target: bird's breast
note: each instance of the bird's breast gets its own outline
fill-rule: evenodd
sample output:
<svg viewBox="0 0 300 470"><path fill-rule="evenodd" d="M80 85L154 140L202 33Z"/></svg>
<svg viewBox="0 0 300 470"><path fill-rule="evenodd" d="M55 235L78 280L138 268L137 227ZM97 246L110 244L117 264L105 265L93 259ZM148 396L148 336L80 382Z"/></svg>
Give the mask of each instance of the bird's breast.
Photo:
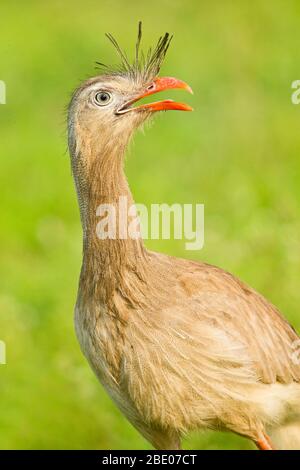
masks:
<svg viewBox="0 0 300 470"><path fill-rule="evenodd" d="M107 314L106 308L99 305L93 305L93 303L82 305L79 300L75 308L75 329L81 348L83 352L97 376L102 383L106 387L118 388L120 369L120 365L122 350L122 335L120 330L111 316Z"/></svg>

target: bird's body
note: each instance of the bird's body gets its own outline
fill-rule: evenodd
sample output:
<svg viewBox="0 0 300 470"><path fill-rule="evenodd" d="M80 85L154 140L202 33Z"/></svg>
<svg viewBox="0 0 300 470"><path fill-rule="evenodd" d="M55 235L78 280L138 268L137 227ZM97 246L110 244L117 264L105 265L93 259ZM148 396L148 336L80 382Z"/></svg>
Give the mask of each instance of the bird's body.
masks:
<svg viewBox="0 0 300 470"><path fill-rule="evenodd" d="M204 428L231 430L258 442L267 427L290 417L290 408L299 406L300 400L299 369L290 361L291 345L297 338L296 334L275 309L260 296L229 274L213 266L178 259L150 252L145 252L146 278L153 282L145 282L133 271L124 272L124 286L120 285L115 291L112 308L108 309L99 299L88 302L84 295L80 295L76 310L76 329L83 350L97 376L125 415L156 448L176 448L182 433L195 429Z"/></svg>
<svg viewBox="0 0 300 470"><path fill-rule="evenodd" d="M299 336L277 310L261 296L229 273L210 265L176 258L146 250L141 239L101 239L97 234L97 207L101 204L117 205L121 196L133 201L123 170L123 160L126 147L135 128L142 124L153 110L170 109L182 109L184 105L167 101L135 108L127 108L140 97L156 92L151 88L168 82L168 88L183 87L183 82L141 77L138 81L129 74L99 76L84 83L74 94L69 113L69 142L73 170L78 196L84 235L83 259L75 317L76 330L82 350L100 381L121 410L137 429L158 449L175 449L179 447L182 435L188 431L203 428L229 430L253 440L261 448L271 447L266 434L268 429L300 420L300 365L293 355ZM119 94L111 113L107 110L95 108L90 97L96 93L109 94L113 92Z"/></svg>

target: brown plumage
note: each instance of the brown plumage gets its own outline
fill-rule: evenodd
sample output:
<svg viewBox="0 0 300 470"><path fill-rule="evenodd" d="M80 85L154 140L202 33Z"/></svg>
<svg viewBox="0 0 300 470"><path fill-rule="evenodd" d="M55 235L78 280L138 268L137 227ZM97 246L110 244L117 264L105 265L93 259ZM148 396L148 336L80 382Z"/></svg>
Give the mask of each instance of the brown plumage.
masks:
<svg viewBox="0 0 300 470"><path fill-rule="evenodd" d="M158 449L175 449L180 447L181 437L188 431L203 428L229 430L251 439L262 449L273 448L266 432L275 430L280 446L282 435L279 431L286 425L293 430L294 447L300 444L300 370L299 361L294 360L294 347L299 338L294 330L275 308L260 295L227 272L204 263L180 259L149 251L145 248L141 239L100 239L97 235L97 207L105 202L117 206L120 196L127 196L129 204L133 201L123 170L124 153L135 130L157 111L165 109L190 110L189 106L167 100L137 107L132 106L140 98L168 88L189 88L185 83L175 79L156 78L170 41L168 34L160 39L156 48L145 57L140 54L140 27L135 60L132 66L114 39L110 36L122 59L122 67L114 70L107 69L100 75L84 82L74 93L69 109L69 146L73 173L77 191L83 230L83 260L75 313L76 330L82 350L100 381L129 421Z"/></svg>

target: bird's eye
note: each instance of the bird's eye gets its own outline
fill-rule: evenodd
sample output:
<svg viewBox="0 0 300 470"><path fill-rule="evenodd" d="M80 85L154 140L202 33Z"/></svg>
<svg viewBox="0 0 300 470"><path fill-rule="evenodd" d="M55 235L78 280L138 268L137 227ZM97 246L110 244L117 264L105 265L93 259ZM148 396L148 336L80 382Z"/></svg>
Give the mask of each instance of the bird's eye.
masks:
<svg viewBox="0 0 300 470"><path fill-rule="evenodd" d="M100 91L102 92L97 92L94 99L95 99L95 103L100 106L104 106L110 103L112 99L112 95L109 93L105 91Z"/></svg>

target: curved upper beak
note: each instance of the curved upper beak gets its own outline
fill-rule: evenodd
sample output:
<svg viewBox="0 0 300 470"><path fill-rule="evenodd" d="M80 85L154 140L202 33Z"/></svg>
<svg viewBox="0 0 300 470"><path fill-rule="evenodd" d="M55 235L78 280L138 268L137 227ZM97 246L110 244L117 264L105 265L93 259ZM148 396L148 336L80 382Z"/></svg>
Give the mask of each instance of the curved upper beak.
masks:
<svg viewBox="0 0 300 470"><path fill-rule="evenodd" d="M194 109L185 103L177 102L168 99L150 103L143 104L135 107L128 107L141 99L142 99L151 95L164 91L172 89L183 89L193 94L191 87L183 81L172 77L157 77L145 90L144 92L137 96L120 109L118 113L123 113L132 110L146 110L150 112L172 110L191 111Z"/></svg>

